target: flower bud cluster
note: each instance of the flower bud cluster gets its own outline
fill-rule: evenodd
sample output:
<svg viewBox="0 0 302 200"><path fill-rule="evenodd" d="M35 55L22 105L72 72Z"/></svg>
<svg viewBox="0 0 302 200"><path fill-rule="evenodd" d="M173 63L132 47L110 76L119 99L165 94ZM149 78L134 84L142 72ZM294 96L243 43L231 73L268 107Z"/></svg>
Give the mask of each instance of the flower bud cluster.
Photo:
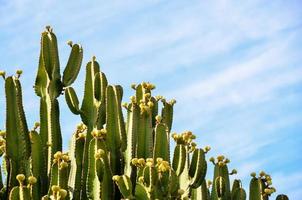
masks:
<svg viewBox="0 0 302 200"><path fill-rule="evenodd" d="M68 194L67 190L61 188L60 186L56 185L52 185L51 188L52 193L52 197L55 199L65 199L65 196L66 198Z"/></svg>
<svg viewBox="0 0 302 200"><path fill-rule="evenodd" d="M141 168L145 166L146 164L146 162L144 158L133 158L131 161L132 165L137 166L135 167Z"/></svg>
<svg viewBox="0 0 302 200"><path fill-rule="evenodd" d="M68 153L63 153L60 151L59 151L55 153L54 156L53 163L57 163L59 167L59 170L61 170L67 167L68 167L70 160Z"/></svg>
<svg viewBox="0 0 302 200"><path fill-rule="evenodd" d="M93 137L100 139L105 139L106 137L107 132L106 129L102 129L100 130L94 129L91 133Z"/></svg>
<svg viewBox="0 0 302 200"><path fill-rule="evenodd" d="M187 131L180 134L174 133L173 132L172 137L177 144L180 144L185 145L189 147L190 151L194 151L196 148L196 143L192 141L195 139L196 139L196 135L194 135L191 131Z"/></svg>
<svg viewBox="0 0 302 200"><path fill-rule="evenodd" d="M79 123L81 124L77 125L76 136L77 134L77 139L85 139L87 134L87 129L86 125L82 124L84 123Z"/></svg>
<svg viewBox="0 0 302 200"><path fill-rule="evenodd" d="M216 157L217 161L218 162L216 162L214 157L212 157L208 160L211 162L215 165L218 164L218 166L222 167L228 164L229 162L230 164L230 160L227 158L224 157L226 156L220 155ZM238 172L235 170L232 171L233 175L234 174Z"/></svg>
<svg viewBox="0 0 302 200"><path fill-rule="evenodd" d="M98 149L96 153L95 154L95 159L98 160L102 158L102 157L105 153L103 149Z"/></svg>
<svg viewBox="0 0 302 200"><path fill-rule="evenodd" d="M23 184L26 179L25 175L23 174L18 174L16 177L17 181L18 181L20 186L23 186ZM36 183L37 181L36 177L32 176L29 176L28 179L28 185L29 183L28 187L30 187Z"/></svg>
<svg viewBox="0 0 302 200"><path fill-rule="evenodd" d="M165 161L161 158L157 158L156 161L157 162L156 166L158 170L159 173L165 172L170 170L171 169L170 165L168 161Z"/></svg>
<svg viewBox="0 0 302 200"><path fill-rule="evenodd" d="M150 91L156 88L155 85L148 82L142 82L142 84L141 84L145 90Z"/></svg>

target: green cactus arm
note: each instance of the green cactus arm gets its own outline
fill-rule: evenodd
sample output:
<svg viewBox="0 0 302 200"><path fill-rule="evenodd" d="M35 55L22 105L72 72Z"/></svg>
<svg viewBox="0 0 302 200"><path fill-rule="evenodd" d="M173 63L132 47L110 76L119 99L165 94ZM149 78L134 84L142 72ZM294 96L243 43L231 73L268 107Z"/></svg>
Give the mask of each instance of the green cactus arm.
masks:
<svg viewBox="0 0 302 200"><path fill-rule="evenodd" d="M104 167L104 163L102 159L98 159L94 162L96 162L96 172L99 182L102 182L103 180L105 170Z"/></svg>
<svg viewBox="0 0 302 200"><path fill-rule="evenodd" d="M120 191L125 199L134 199L133 195L132 194L132 183L130 179L127 175L123 175L121 176L115 175L117 176L113 176L113 179L117 185Z"/></svg>
<svg viewBox="0 0 302 200"><path fill-rule="evenodd" d="M79 107L79 101L75 91L72 87L69 87L65 89L65 99L69 108L71 111L73 113L77 115L81 113L81 111Z"/></svg>
<svg viewBox="0 0 302 200"><path fill-rule="evenodd" d="M73 197L73 199L80 199L81 185L82 165L82 160L83 152L84 148L85 138L77 138L77 134L75 132L72 137L70 148L70 153L71 165L70 174L68 182L69 190L71 190Z"/></svg>
<svg viewBox="0 0 302 200"><path fill-rule="evenodd" d="M189 187L191 182L190 181L189 171L190 159L189 152L190 154L189 147L187 146L185 146L185 150L186 154L184 167L181 174L179 176L180 188L184 190L184 194L182 194L182 198L188 196L189 194Z"/></svg>
<svg viewBox="0 0 302 200"><path fill-rule="evenodd" d="M47 85L47 93L52 99L57 97L61 94L62 88L59 60L57 44L57 40L55 34L53 33L51 28L47 28L47 30L42 33L41 40L41 60L43 64L40 66L44 67L47 74L47 80L48 78Z"/></svg>
<svg viewBox="0 0 302 200"><path fill-rule="evenodd" d="M244 189L242 188L238 188L235 193L233 197L232 196L232 200L246 200L246 193Z"/></svg>
<svg viewBox="0 0 302 200"><path fill-rule="evenodd" d="M112 179L113 173L112 174L111 164L109 158L109 153L106 148L106 144L105 141L101 141L100 148L100 149L104 150L104 154L102 154L102 159L104 166L104 171L102 179L101 188L102 190L101 195L101 199L104 200L109 200L119 198L119 196L116 190L114 183Z"/></svg>
<svg viewBox="0 0 302 200"><path fill-rule="evenodd" d="M5 81L5 90L7 106L6 110L6 152L9 158L17 162L21 160L28 160L30 156L30 142L27 125L23 108L22 104L22 100L21 87L19 81L14 77L7 77ZM24 167L20 172L21 173L25 171Z"/></svg>
<svg viewBox="0 0 302 200"><path fill-rule="evenodd" d="M239 179L235 179L233 182L231 193L231 196L233 200L235 194L237 190L241 188L241 181Z"/></svg>
<svg viewBox="0 0 302 200"><path fill-rule="evenodd" d="M49 80L45 67L42 57L42 50L41 48L40 53L39 62L37 75L36 78L34 88L36 95L40 97L44 97L47 93L47 87Z"/></svg>
<svg viewBox="0 0 302 200"><path fill-rule="evenodd" d="M152 127L155 127L156 123L156 118L155 118L158 114L158 101L155 97L151 97L150 101L153 103L153 107L151 108L152 116Z"/></svg>
<svg viewBox="0 0 302 200"><path fill-rule="evenodd" d="M165 123L166 124L168 128L168 132L170 132L172 127L173 117L173 106L175 102L175 100L171 100L171 102L167 102L164 100L163 100L162 117L163 123Z"/></svg>
<svg viewBox="0 0 302 200"><path fill-rule="evenodd" d="M135 192L135 199L138 200L145 200L150 199L148 193L147 188L141 183L136 183Z"/></svg>
<svg viewBox="0 0 302 200"><path fill-rule="evenodd" d="M153 190L154 186L157 185L158 177L157 172L155 168L156 167L150 166L145 166L143 170L144 185L149 188L151 189L149 190Z"/></svg>
<svg viewBox="0 0 302 200"><path fill-rule="evenodd" d="M193 153L189 170L189 175L191 178L191 187L196 188L200 186L204 180L206 174L207 168L207 164L205 158L205 154L203 150L204 149L195 149L193 152Z"/></svg>
<svg viewBox="0 0 302 200"><path fill-rule="evenodd" d="M112 86L107 86L106 93L106 128L107 132L106 141L108 149L110 152L111 157L110 159L112 163L111 165L112 167L113 174L120 174L121 172L121 162L119 161L121 158L120 148L121 146L121 133L122 125L121 127L120 114L122 114L118 111L122 108L118 102L120 101L118 95L118 90L116 87Z"/></svg>
<svg viewBox="0 0 302 200"><path fill-rule="evenodd" d="M43 195L47 193L47 177L42 177L47 173L43 172L47 169L44 166L44 159L42 147L42 144L40 136L35 130L31 131L30 130L31 148L31 167L32 175L37 178L37 183L33 186L34 190L35 196L41 197Z"/></svg>
<svg viewBox="0 0 302 200"><path fill-rule="evenodd" d="M127 148L124 154L125 162L124 174L131 178L132 183L134 184L136 179L136 172L135 174L136 169L135 167L131 165L131 160L136 157L137 138L138 132L138 126L139 112L139 108L137 104L135 103L130 103L128 106L127 113L128 117L127 118Z"/></svg>
<svg viewBox="0 0 302 200"><path fill-rule="evenodd" d="M83 55L83 50L80 44L71 44L71 52L65 69L63 73L63 84L65 87L70 85L74 82L78 75L82 63Z"/></svg>
<svg viewBox="0 0 302 200"><path fill-rule="evenodd" d="M215 189L215 182L216 178L220 176L223 177L225 185L225 194L223 198L225 199L229 199L231 198L230 183L229 177L229 173L227 165L228 164L224 161L218 161L222 164L216 163L215 162L214 170L213 183L212 192L211 197L212 195L212 199L216 200L217 198L217 193Z"/></svg>
<svg viewBox="0 0 302 200"><path fill-rule="evenodd" d="M55 99L51 100L48 96L46 96L40 99L40 130L41 138L44 149L45 162L45 166L47 170L47 175L49 175L51 168L52 159L55 152L63 150L62 149L62 138L60 126L59 113L59 104L57 99Z"/></svg>
<svg viewBox="0 0 302 200"><path fill-rule="evenodd" d="M122 110L121 101L122 103L123 94L123 90L122 86L118 85L116 85L115 88L115 93L117 105L117 111L118 121L118 125L121 141L121 151L125 151L127 147L127 138L125 124L124 118Z"/></svg>
<svg viewBox="0 0 302 200"><path fill-rule="evenodd" d="M41 40L42 60L43 58L44 65L49 78L52 79L60 79L60 68L58 50L57 43L57 39L51 28L47 28L47 30L42 33Z"/></svg>
<svg viewBox="0 0 302 200"><path fill-rule="evenodd" d="M186 148L185 146L181 144L177 144L175 147L174 152L172 164L172 168L173 168L177 175L178 176L182 173L185 167L186 161L187 160L186 157L187 155Z"/></svg>
<svg viewBox="0 0 302 200"><path fill-rule="evenodd" d="M250 182L250 186L249 197L250 200L263 200L264 186L264 185L263 181L259 178L253 177Z"/></svg>
<svg viewBox="0 0 302 200"><path fill-rule="evenodd" d="M101 104L104 104L105 102L106 89L108 85L108 82L106 76L103 72L97 72L95 75L94 91L94 95L97 101L101 102Z"/></svg>
<svg viewBox="0 0 302 200"><path fill-rule="evenodd" d="M29 175L29 166L30 148L30 144L29 135L24 112L22 104L22 100L21 87L19 80L15 77L7 77L5 80L5 88L6 100L7 104L6 111L6 164L8 164L8 174L7 191L9 192L13 186L19 185L15 178L18 173Z"/></svg>
<svg viewBox="0 0 302 200"><path fill-rule="evenodd" d="M106 88L108 84L107 78L103 72L97 72L95 76L95 98L98 102L99 105L97 117L97 128L100 129L104 128L104 124L106 123L106 102L105 104L106 96Z"/></svg>
<svg viewBox="0 0 302 200"><path fill-rule="evenodd" d="M155 128L155 138L153 152L153 157L154 161L156 158L161 158L166 161L170 161L169 148L169 134L167 130L167 126L163 123L158 123Z"/></svg>
<svg viewBox="0 0 302 200"><path fill-rule="evenodd" d="M92 128L95 123L97 119L97 109L95 99L95 75L100 71L99 68L100 68L98 62L95 61L94 57L93 60L89 62L88 63L86 67L86 75L85 82L84 97L82 103L81 109L82 113L81 115L82 121L89 127L87 128ZM90 142L91 137L90 137L88 133L88 142ZM87 149L88 151L88 146Z"/></svg>
<svg viewBox="0 0 302 200"><path fill-rule="evenodd" d="M54 192L52 190L52 186L60 184L59 183L59 167L57 163L55 163L52 165L50 177L50 181L48 191L48 195L50 195Z"/></svg>
<svg viewBox="0 0 302 200"><path fill-rule="evenodd" d="M88 163L88 170L86 184L86 189L87 197L90 199L96 200L100 199L101 193L101 185L98 176L97 177L96 159L101 159L96 157L97 152L100 147L100 141L97 140L99 139L93 138L90 142L89 148Z"/></svg>
<svg viewBox="0 0 302 200"><path fill-rule="evenodd" d="M87 127L88 128L85 142L84 147L83 157L82 170L82 175L81 179L82 181L81 186L82 188L81 193L81 197L85 199L87 195L86 192L86 182L88 167L88 156L89 144L92 138L91 132L93 129L97 120L98 115L97 108L97 103L95 97L95 76L99 71L99 64L95 61L95 57L93 57L91 62L90 60L86 66L86 76L85 80L84 97L82 102L81 111L81 118L83 122Z"/></svg>
<svg viewBox="0 0 302 200"><path fill-rule="evenodd" d="M208 190L207 186L206 181L202 181L204 182L197 188L192 188L191 191L191 200L208 200L210 195L208 194Z"/></svg>
<svg viewBox="0 0 302 200"><path fill-rule="evenodd" d="M65 166L60 165L59 167L58 174L59 172L58 177L58 184L62 190L63 189L68 190L68 181L70 169L70 165L69 164ZM68 194L67 197L65 197L66 200L68 196L69 196Z"/></svg>
<svg viewBox="0 0 302 200"><path fill-rule="evenodd" d="M289 200L289 199L286 195L282 194L279 194L276 198L276 200Z"/></svg>
<svg viewBox="0 0 302 200"><path fill-rule="evenodd" d="M140 84L139 83L136 87L136 102L140 103L141 100L143 100L144 90L143 86Z"/></svg>
<svg viewBox="0 0 302 200"><path fill-rule="evenodd" d="M138 124L138 130L137 149L137 157L140 158L148 158L152 157L152 153L153 139L152 130L153 132L152 123L151 114L147 112L145 112L140 114Z"/></svg>

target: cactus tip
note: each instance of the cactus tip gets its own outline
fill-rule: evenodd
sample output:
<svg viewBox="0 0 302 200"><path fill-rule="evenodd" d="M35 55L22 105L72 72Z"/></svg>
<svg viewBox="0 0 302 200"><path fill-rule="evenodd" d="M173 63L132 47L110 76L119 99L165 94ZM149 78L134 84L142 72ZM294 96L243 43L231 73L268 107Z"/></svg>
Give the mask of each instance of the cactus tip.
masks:
<svg viewBox="0 0 302 200"><path fill-rule="evenodd" d="M73 46L73 42L70 40L68 40L67 43L71 48Z"/></svg>
<svg viewBox="0 0 302 200"><path fill-rule="evenodd" d="M132 83L131 86L132 89L136 90L136 84L134 83Z"/></svg>
<svg viewBox="0 0 302 200"><path fill-rule="evenodd" d="M0 71L0 76L1 76L5 79L6 72L4 71Z"/></svg>

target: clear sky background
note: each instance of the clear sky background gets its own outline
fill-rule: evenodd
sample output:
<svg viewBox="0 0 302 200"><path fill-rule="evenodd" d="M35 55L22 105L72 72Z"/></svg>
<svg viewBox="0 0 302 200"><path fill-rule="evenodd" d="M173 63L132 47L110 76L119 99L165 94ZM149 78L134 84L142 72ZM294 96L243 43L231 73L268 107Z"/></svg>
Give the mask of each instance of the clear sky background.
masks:
<svg viewBox="0 0 302 200"><path fill-rule="evenodd" d="M51 25L58 37L61 62L61 67L65 66L70 49L65 42L68 40L81 43L84 50L84 65L95 54L111 84L123 84L125 92L124 101L128 101L131 94L130 84L134 82L149 81L157 85L156 93L176 100L173 131L192 130L198 137L197 141L200 146L210 145L212 150L209 156L224 154L231 160L230 167L238 169L237 178L242 178L247 190L250 172L264 170L270 173L278 193L287 193L291 199L300 200L302 195L302 102L302 1L256 1L204 1L200 0L184 1L177 0L131 1L68 1L0 0L0 69L12 74L19 68L24 70L21 80L23 87L25 109L30 128L39 118L39 99L34 93L32 88L36 74L39 51L40 34L46 25ZM61 123L65 149L78 121L80 117L72 115L68 109L63 96L61 96ZM4 85L2 80L0 92L0 127L4 129L5 119ZM83 92L84 66L74 86L81 99Z"/></svg>

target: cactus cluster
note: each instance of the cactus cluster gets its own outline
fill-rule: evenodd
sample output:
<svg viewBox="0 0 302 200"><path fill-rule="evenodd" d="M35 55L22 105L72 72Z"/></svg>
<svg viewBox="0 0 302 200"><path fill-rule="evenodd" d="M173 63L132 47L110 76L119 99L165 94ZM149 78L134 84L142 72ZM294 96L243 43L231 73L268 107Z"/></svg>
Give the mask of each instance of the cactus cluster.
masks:
<svg viewBox="0 0 302 200"><path fill-rule="evenodd" d="M6 130L0 131L0 153L2 157L4 181L0 175L0 199L21 200L70 200L87 200L136 199L140 200L149 199L235 200L244 200L248 197L239 180L235 179L231 188L229 176L237 173L236 169L229 172L228 167L230 160L221 155L208 160L214 164L214 175L212 181L205 181L208 165L206 155L210 147L201 148L193 141L197 138L190 130L179 134L171 133L175 100L167 100L161 96L152 96L153 84L146 82L130 86L135 90L128 103L122 103L123 89L120 85L110 85L94 56L86 66L86 74L83 99L81 105L76 93L71 85L76 79L82 63L83 51L79 44L68 43L72 50L65 69L61 78L59 56L56 37L51 28L47 27L41 37L41 46L37 76L34 87L36 95L40 97L40 122L35 124L31 131L28 128L22 102L22 89L19 81L22 71L18 70L16 75L6 77L4 71L0 72L5 81L6 109ZM61 94L65 95L66 102L71 112L81 117L82 123L78 125L72 136L68 152L62 152L62 137L60 127L59 104L57 99ZM250 183L249 200L267 200L275 190L272 186L272 178L267 174L261 171L258 177L254 172ZM170 154L170 137L175 141L174 151ZM288 199L286 195L278 195L277 200Z"/></svg>

